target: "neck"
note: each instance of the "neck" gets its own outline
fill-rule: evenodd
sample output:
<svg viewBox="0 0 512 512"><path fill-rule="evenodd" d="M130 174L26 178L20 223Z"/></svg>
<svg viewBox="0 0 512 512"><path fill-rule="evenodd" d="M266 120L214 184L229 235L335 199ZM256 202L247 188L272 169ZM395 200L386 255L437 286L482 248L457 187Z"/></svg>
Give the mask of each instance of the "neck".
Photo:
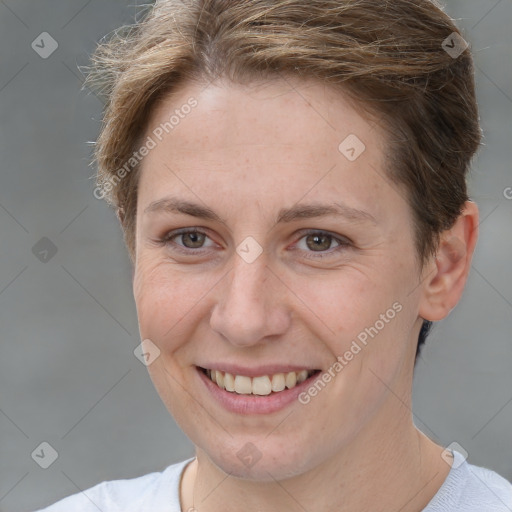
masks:
<svg viewBox="0 0 512 512"><path fill-rule="evenodd" d="M223 512L241 510L252 512L263 510L270 512L288 510L292 512L341 510L345 512L358 512L362 510L421 512L439 489L451 469L441 457L443 449L417 430L413 423L409 403L404 403L391 394L387 399L399 404L392 413L373 420L355 436L352 442L309 471L285 480L266 482L248 480L229 476L211 461L201 449L197 448L197 458L187 467L182 479L181 496L182 510L186 511L190 509L200 512ZM392 434L383 437L383 432Z"/></svg>

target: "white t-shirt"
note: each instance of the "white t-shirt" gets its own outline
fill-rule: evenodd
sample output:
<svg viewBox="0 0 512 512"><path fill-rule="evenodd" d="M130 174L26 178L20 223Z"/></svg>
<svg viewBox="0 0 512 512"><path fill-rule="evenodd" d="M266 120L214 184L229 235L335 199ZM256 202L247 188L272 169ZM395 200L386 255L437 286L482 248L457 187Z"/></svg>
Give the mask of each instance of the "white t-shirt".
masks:
<svg viewBox="0 0 512 512"><path fill-rule="evenodd" d="M83 492L73 495L36 512L181 512L179 497L179 486L181 475L185 467L193 458L168 466L163 472L155 472L136 478L103 482ZM453 450L454 462L445 482L422 512L512 512L512 484L493 471L467 463L459 452Z"/></svg>

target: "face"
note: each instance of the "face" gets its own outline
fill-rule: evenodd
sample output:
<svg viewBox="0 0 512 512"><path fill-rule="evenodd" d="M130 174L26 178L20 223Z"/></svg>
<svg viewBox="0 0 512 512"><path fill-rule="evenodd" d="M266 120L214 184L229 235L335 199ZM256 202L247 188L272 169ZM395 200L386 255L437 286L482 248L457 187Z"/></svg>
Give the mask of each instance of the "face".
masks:
<svg viewBox="0 0 512 512"><path fill-rule="evenodd" d="M188 84L156 106L145 135L155 141L142 164L138 196L134 288L141 338L159 356L147 367L163 402L192 442L218 467L240 477L264 480L284 478L310 470L352 445L359 432L376 440L391 435L393 407L388 387L398 394L410 392L412 369L418 330L419 276L413 241L412 216L403 194L385 180L385 138L379 127L356 112L343 95L316 83L280 81L244 86L222 83L205 86ZM214 384L204 370L216 370Z"/></svg>

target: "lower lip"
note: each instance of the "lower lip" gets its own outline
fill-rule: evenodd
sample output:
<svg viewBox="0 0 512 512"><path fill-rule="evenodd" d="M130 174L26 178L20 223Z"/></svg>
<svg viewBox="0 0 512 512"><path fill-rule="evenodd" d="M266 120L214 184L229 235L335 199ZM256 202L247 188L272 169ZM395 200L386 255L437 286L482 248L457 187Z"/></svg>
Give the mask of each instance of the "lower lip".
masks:
<svg viewBox="0 0 512 512"><path fill-rule="evenodd" d="M196 367L199 377L213 397L228 411L240 414L269 414L283 409L295 401L298 401L298 396L307 389L313 380L318 376L318 372L312 375L307 379L293 388L263 396L259 395L250 395L238 394L235 392L228 392L212 382L210 378L205 375L202 370Z"/></svg>

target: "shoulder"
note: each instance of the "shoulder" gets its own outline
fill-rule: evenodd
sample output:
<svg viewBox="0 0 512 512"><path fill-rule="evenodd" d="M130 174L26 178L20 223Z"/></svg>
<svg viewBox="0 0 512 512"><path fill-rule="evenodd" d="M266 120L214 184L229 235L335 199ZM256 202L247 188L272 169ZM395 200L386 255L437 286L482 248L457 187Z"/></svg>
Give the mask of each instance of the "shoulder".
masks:
<svg viewBox="0 0 512 512"><path fill-rule="evenodd" d="M467 487L467 502L477 501L480 498L482 505L489 504L493 505L493 510L497 512L510 512L512 509L512 484L494 471L485 468L467 464L468 473L472 476L468 478Z"/></svg>
<svg viewBox="0 0 512 512"><path fill-rule="evenodd" d="M157 512L165 510L171 512L180 512L179 497L179 481L184 468L193 458L171 465L161 472L154 472L135 478L106 481L80 492L67 497L37 512L99 512L137 512L145 510L150 510Z"/></svg>
<svg viewBox="0 0 512 512"><path fill-rule="evenodd" d="M492 470L467 463L461 453L454 451L454 462L447 479L423 512L480 512L484 510L491 510L495 512L510 512L512 508L512 484Z"/></svg>

